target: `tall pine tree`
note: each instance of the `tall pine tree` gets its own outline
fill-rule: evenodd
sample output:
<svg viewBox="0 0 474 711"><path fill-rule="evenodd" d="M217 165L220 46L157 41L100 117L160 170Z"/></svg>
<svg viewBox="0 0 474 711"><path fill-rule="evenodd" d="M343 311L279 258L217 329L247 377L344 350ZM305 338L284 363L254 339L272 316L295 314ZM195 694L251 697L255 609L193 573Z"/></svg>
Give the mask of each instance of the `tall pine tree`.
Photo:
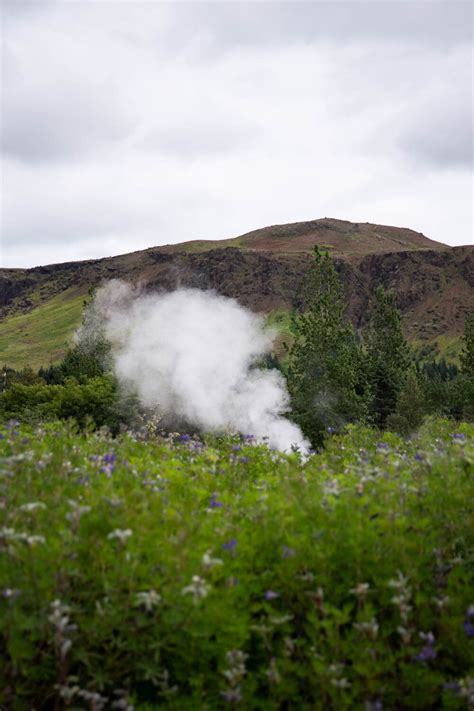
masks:
<svg viewBox="0 0 474 711"><path fill-rule="evenodd" d="M372 392L371 414L374 424L382 429L386 426L387 418L396 411L398 396L404 386L410 362L410 352L401 327L401 316L396 304L395 293L386 291L380 286L376 292L376 304L367 335L367 351L369 370L369 380Z"/></svg>
<svg viewBox="0 0 474 711"><path fill-rule="evenodd" d="M345 302L338 276L330 257L315 248L314 260L303 289L304 310L293 315L291 329L294 339L288 358L288 383L292 401L292 416L315 445L320 445L327 430L339 431L346 423L367 419L368 387L363 354L351 324L344 316Z"/></svg>

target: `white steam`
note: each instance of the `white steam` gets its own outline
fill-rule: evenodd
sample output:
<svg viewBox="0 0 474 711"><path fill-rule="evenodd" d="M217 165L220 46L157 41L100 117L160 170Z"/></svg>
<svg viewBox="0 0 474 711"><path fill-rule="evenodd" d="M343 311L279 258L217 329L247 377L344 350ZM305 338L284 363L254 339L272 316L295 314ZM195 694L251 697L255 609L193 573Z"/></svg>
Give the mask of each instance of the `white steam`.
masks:
<svg viewBox="0 0 474 711"><path fill-rule="evenodd" d="M305 451L308 447L299 428L281 415L289 408L289 398L284 377L277 370L264 370L254 367L255 361L270 349L274 335L264 329L263 319L240 306L236 301L208 291L181 289L170 293L143 295L126 283L114 280L98 291L95 300L95 312L102 323L106 337L112 342L114 370L120 382L135 389L143 405L150 408L159 407L168 420L181 420L206 431L221 431L226 428L246 434L252 434L259 439L267 437L270 446L287 451L294 445Z"/></svg>

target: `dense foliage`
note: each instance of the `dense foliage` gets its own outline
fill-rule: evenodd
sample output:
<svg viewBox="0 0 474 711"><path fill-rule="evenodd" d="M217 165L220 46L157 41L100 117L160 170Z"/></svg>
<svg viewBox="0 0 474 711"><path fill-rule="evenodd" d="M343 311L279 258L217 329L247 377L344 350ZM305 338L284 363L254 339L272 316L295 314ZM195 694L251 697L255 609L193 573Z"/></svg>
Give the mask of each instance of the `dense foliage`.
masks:
<svg viewBox="0 0 474 711"><path fill-rule="evenodd" d="M293 315L291 329L294 340L288 355L288 384L291 397L292 417L314 444L321 444L326 431L339 430L348 422L366 422L371 394L369 389L367 365L352 325L345 316L345 302L341 285L330 256L322 253L316 248L314 258L303 293L304 309Z"/></svg>
<svg viewBox="0 0 474 711"><path fill-rule="evenodd" d="M57 422L38 429L13 424L1 430L0 623L1 627L0 706L10 709L178 709L183 710L232 708L255 709L464 709L474 702L474 427L433 421L427 424L411 442L358 427L328 441L326 449L303 462L297 454L282 455L237 437L202 442L185 435L167 439L125 434L113 439L102 432L86 435Z"/></svg>

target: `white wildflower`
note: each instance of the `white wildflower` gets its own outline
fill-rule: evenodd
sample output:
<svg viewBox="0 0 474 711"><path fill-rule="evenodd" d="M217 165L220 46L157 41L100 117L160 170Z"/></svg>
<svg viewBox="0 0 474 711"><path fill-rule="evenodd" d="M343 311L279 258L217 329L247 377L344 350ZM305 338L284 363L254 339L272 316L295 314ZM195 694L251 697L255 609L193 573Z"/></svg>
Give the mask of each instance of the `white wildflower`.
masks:
<svg viewBox="0 0 474 711"><path fill-rule="evenodd" d="M20 511L23 511L28 513L33 512L36 510L46 509L46 505L42 502L32 502L21 505L19 508Z"/></svg>
<svg viewBox="0 0 474 711"><path fill-rule="evenodd" d="M362 583L358 583L356 587L351 589L350 590L349 592L357 597L362 599L365 598L370 588L370 587L369 583L364 583L360 582Z"/></svg>
<svg viewBox="0 0 474 711"><path fill-rule="evenodd" d="M211 556L211 552L210 550L203 554L202 560L202 564L205 569L208 570L214 567L219 566L223 564L222 560L218 558L214 558Z"/></svg>
<svg viewBox="0 0 474 711"><path fill-rule="evenodd" d="M120 540L121 543L125 543L133 534L132 529L116 529L107 535L107 540L113 540L115 539Z"/></svg>
<svg viewBox="0 0 474 711"><path fill-rule="evenodd" d="M33 547L34 547L39 544L44 544L46 541L45 537L40 535L32 535L30 536L26 535L23 540L27 543L28 546Z"/></svg>
<svg viewBox="0 0 474 711"><path fill-rule="evenodd" d="M207 596L210 590L210 587L204 579L198 575L194 575L192 578L191 584L182 589L182 594L192 594L194 604L198 603Z"/></svg>
<svg viewBox="0 0 474 711"><path fill-rule="evenodd" d="M374 617L369 621L354 623L354 627L360 634L369 638L370 639L376 639L378 635L379 630L379 626Z"/></svg>
<svg viewBox="0 0 474 711"><path fill-rule="evenodd" d="M161 595L152 589L152 590L140 592L136 593L134 606L139 607L143 607L147 612L151 612L153 609L159 605L162 599Z"/></svg>

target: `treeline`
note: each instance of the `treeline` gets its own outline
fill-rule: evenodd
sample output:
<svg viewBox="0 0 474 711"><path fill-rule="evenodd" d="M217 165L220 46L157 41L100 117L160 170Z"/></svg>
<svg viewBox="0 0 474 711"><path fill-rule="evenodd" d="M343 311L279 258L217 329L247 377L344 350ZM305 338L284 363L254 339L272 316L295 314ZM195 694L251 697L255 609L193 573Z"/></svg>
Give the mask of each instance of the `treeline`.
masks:
<svg viewBox="0 0 474 711"><path fill-rule="evenodd" d="M445 360L422 362L410 348L402 332L400 315L394 294L379 288L376 293L376 303L367 329L361 334L357 334L345 314L346 306L339 278L330 257L316 249L313 263L303 292L301 309L293 315L291 329L294 339L288 353L285 369L292 402L292 417L314 444L321 444L327 432L339 432L349 423L362 423L382 429L390 429L405 435L417 429L425 416L437 414L459 420L474 420L474 313L467 316L459 369Z"/></svg>
<svg viewBox="0 0 474 711"><path fill-rule="evenodd" d="M319 446L328 434L342 431L347 424L358 423L395 431L406 436L416 430L427 415L438 415L458 420L474 421L474 314L467 316L459 367L442 359L426 358L426 353L414 353L402 334L401 319L394 294L379 288L376 293L376 303L367 329L361 334L356 332L345 315L346 305L339 278L329 255L316 249L312 266L302 292L301 307L293 313L291 321L292 342L282 362L270 354L259 363L260 367L279 368L286 377L291 398L290 418L298 423L313 445ZM107 427L115 434L123 426L142 424L150 412L144 413L133 393L123 393L113 375L110 345L99 333L70 347L61 363L38 370L3 367L0 398L0 421L15 419L32 422L48 419L74 419L80 427Z"/></svg>

